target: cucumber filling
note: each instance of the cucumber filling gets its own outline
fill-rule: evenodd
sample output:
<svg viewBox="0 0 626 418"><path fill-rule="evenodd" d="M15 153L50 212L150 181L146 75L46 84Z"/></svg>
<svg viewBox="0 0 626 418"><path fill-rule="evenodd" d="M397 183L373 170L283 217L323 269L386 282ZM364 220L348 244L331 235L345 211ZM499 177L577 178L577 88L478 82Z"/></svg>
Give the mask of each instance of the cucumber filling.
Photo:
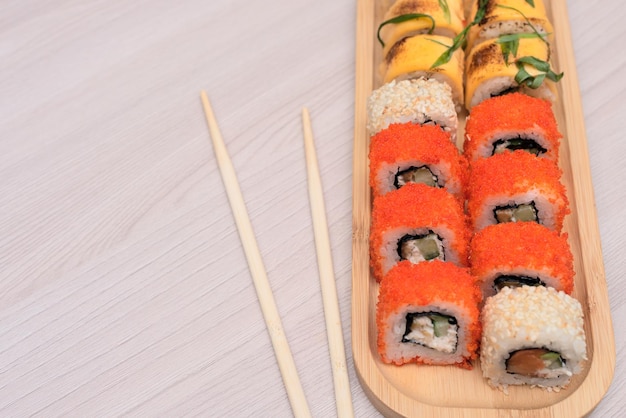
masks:
<svg viewBox="0 0 626 418"><path fill-rule="evenodd" d="M529 377L550 378L556 378L565 375L571 375L571 373L565 366L566 360L561 357L560 353L543 348L528 348L511 352L509 358L505 361L507 373Z"/></svg>
<svg viewBox="0 0 626 418"><path fill-rule="evenodd" d="M415 264L423 261L427 261L435 259L439 259L445 262L445 256L443 244L441 238L436 234L430 231L426 234L418 235L405 235L398 241L398 254L401 260L408 260Z"/></svg>
<svg viewBox="0 0 626 418"><path fill-rule="evenodd" d="M422 166L418 167L413 166L401 171L399 170L395 176L394 186L398 189L409 183L420 183L432 187L440 187L438 183L438 179L427 166Z"/></svg>
<svg viewBox="0 0 626 418"><path fill-rule="evenodd" d="M538 222L538 212L533 201L529 203L527 204L498 206L493 210L495 219L496 219L497 223L516 222L523 222L527 221L534 222Z"/></svg>
<svg viewBox="0 0 626 418"><path fill-rule="evenodd" d="M545 283L538 278L528 277L529 276L505 275L500 275L494 280L493 287L497 293L505 287L517 288L523 286L545 286Z"/></svg>
<svg viewBox="0 0 626 418"><path fill-rule="evenodd" d="M535 155L539 155L548 151L539 145L535 140L518 137L517 138L503 139L498 140L494 142L492 155L499 154L508 151L523 150Z"/></svg>
<svg viewBox="0 0 626 418"><path fill-rule="evenodd" d="M418 344L437 351L449 354L456 351L458 339L458 324L455 317L435 312L420 312L416 313L408 313L406 316L406 327L405 332L402 338L402 343L409 343Z"/></svg>

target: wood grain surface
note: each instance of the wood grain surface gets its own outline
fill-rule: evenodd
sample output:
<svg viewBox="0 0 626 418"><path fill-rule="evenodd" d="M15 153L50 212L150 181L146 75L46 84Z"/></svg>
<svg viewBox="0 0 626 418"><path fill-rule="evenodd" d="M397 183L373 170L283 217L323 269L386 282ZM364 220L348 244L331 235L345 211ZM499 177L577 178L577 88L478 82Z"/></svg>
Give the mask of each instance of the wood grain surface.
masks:
<svg viewBox="0 0 626 418"><path fill-rule="evenodd" d="M310 109L324 194L355 416L380 417L358 382L351 353L352 236L352 192L355 65L356 1L216 0L60 1L6 0L0 15L0 377L0 416L135 416L284 417L292 414L211 144L198 93L207 90L237 175L307 401L314 417L335 417L336 409L309 203L300 111L305 106ZM619 1L569 1L567 5L582 101L593 190L597 213L604 263L617 351L615 378L591 417L620 416L626 406L626 330L618 321L626 316L626 293L620 282L626 263L621 251L626 247L625 166L626 142L620 129L625 109L626 82L622 75L626 58L621 45L626 37L626 10Z"/></svg>

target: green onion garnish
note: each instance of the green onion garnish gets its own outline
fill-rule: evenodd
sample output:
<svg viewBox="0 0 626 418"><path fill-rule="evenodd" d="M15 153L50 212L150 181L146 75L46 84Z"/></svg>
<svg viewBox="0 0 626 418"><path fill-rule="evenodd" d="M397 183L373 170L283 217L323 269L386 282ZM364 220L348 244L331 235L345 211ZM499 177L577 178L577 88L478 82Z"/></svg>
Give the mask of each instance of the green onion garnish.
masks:
<svg viewBox="0 0 626 418"><path fill-rule="evenodd" d="M378 40L384 49L385 45L380 35L380 32L383 27L389 24L395 24L400 23L411 20L425 18L431 20L431 27L428 32L428 35L432 33L435 27L435 21L433 17L427 14L416 13L412 14L406 14L398 16L388 20L381 23L378 29L377 34Z"/></svg>
<svg viewBox="0 0 626 418"><path fill-rule="evenodd" d="M516 58L519 45L519 40L522 38L542 38L542 35L538 33L519 33L515 34L502 35L494 42L500 44L505 63L508 65L508 60L509 54Z"/></svg>
<svg viewBox="0 0 626 418"><path fill-rule="evenodd" d="M552 71L548 62L550 58L550 45L547 39L547 34L541 34L521 11L512 7L501 5L497 5L497 7L514 10L524 18L533 31L533 33L522 33L502 35L497 38L496 43L500 44L504 60L507 65L509 64L509 54L516 58L519 45L519 40L523 38L539 38L546 44L548 57L546 61L540 60L534 57L521 57L515 61L518 71L515 77L515 81L520 85L523 83L530 88L537 89L543 82L545 78L557 82L563 77L563 73L557 74ZM526 71L524 64L529 65L541 72L537 75L533 76ZM534 3L530 3L534 8Z"/></svg>
<svg viewBox="0 0 626 418"><path fill-rule="evenodd" d="M549 63L531 56L527 56L516 59L516 64L518 71L515 77L515 81L520 85L523 83L530 88L535 89L539 87L545 78L555 82L557 82L563 77L564 73L556 74L550 67ZM525 66L526 65L533 67L541 73L533 76L526 71Z"/></svg>
<svg viewBox="0 0 626 418"><path fill-rule="evenodd" d="M445 52L441 54L435 62L431 65L431 69L449 62L454 52L461 47L462 47L466 40L469 31L471 27L479 23L483 20L486 12L486 7L488 3L488 0L479 0L478 7L474 18L458 35L454 37L452 45Z"/></svg>
<svg viewBox="0 0 626 418"><path fill-rule="evenodd" d="M449 6L446 0L439 0L438 3L441 8L448 23L452 22L451 21L451 18L450 13Z"/></svg>
<svg viewBox="0 0 626 418"><path fill-rule="evenodd" d="M502 5L497 5L497 7L508 9L512 10L520 14L536 35L538 37L543 41L549 46L549 44L547 40L547 35L549 34L541 34L535 27L527 17L519 10L513 7ZM550 56L550 50L548 47L548 60ZM506 35L501 35L504 36L508 36Z"/></svg>

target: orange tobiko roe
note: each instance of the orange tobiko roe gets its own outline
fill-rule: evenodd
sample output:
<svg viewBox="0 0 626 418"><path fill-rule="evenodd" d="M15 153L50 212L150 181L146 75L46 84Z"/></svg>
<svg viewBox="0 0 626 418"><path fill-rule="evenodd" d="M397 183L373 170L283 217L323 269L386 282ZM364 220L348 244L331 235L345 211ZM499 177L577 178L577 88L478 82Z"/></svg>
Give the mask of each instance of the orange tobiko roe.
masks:
<svg viewBox="0 0 626 418"><path fill-rule="evenodd" d="M459 267L451 263L438 260L413 264L408 261L402 261L392 268L380 286L376 314L376 319L378 334L377 345L380 356L385 363L394 363L387 355L388 348L383 334L388 324L389 317L407 305L418 306L436 305L443 303L451 304L464 311L464 318L456 318L460 325L462 321L467 323L467 333L464 345L469 354L462 362L455 365L468 369L472 369L471 360L476 358L481 334L480 316L479 305L481 301L481 293L476 284L474 277L470 275L468 269ZM443 364L426 358L417 357L412 359L408 362L427 364Z"/></svg>
<svg viewBox="0 0 626 418"><path fill-rule="evenodd" d="M499 154L486 158L470 162L470 172L466 190L467 200L467 209L472 227L475 232L479 229L477 225L487 200L494 197L510 197L528 192L532 190L537 191L554 206L555 230L561 232L564 218L570 211L565 187L560 181L563 172L553 161L537 157L525 151L517 150L516 151Z"/></svg>
<svg viewBox="0 0 626 418"><path fill-rule="evenodd" d="M557 121L554 115L550 101L544 99L532 97L521 93L513 93L488 99L473 107L467 120L465 130L464 155L471 161L481 158L478 149L501 132L521 132L532 130L539 133L550 144L543 156L557 162L559 153L560 140L562 136L558 129Z"/></svg>
<svg viewBox="0 0 626 418"><path fill-rule="evenodd" d="M384 277L383 264L384 258L380 252L384 244L385 233L399 228L411 229L426 228L433 230L440 228L446 228L453 232L454 236L453 242L449 242L446 249L457 254L460 266L467 266L470 233L467 224L467 220L459 200L444 190L431 187L421 184L407 184L401 188L374 199L373 204L370 237L370 264L376 280L380 282Z"/></svg>
<svg viewBox="0 0 626 418"><path fill-rule="evenodd" d="M418 161L425 165L448 165L450 173L450 177L446 183L445 188L461 197L465 185L468 168L467 162L451 139L450 134L443 131L439 126L429 125L420 125L411 123L393 124L378 133L371 138L369 155L370 167L369 183L374 196L384 194L383 187L379 180L379 174L380 170L390 165L405 161Z"/></svg>
<svg viewBox="0 0 626 418"><path fill-rule="evenodd" d="M569 246L566 233L560 234L534 222L520 222L516 223L505 223L487 226L472 237L470 248L470 266L472 273L480 283L493 278L498 275L520 270L535 271L556 279L558 283L557 290L561 290L568 294L572 293L574 285L573 255Z"/></svg>

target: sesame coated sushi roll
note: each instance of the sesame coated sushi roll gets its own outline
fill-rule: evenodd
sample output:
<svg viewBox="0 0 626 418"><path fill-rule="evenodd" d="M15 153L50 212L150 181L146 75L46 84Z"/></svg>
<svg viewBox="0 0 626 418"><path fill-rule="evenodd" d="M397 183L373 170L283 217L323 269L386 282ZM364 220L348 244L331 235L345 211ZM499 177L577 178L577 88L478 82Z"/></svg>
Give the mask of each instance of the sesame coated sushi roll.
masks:
<svg viewBox="0 0 626 418"><path fill-rule="evenodd" d="M460 266L467 266L467 261L469 242L469 233L461 204L458 199L444 190L420 184L409 183L401 188L374 199L372 213L372 222L370 234L370 261L373 273L377 281L381 281L386 273L402 259L415 263L437 259L451 262Z"/></svg>
<svg viewBox="0 0 626 418"><path fill-rule="evenodd" d="M542 0L535 0L532 2L525 0L487 0L485 8L485 13L483 18L477 25L470 28L468 36L468 49L486 40L496 38L502 35L515 34L533 34L538 33L546 39L550 39L553 32L553 28L547 16L545 7ZM478 2L474 0L472 8L471 16L474 16L477 10Z"/></svg>
<svg viewBox="0 0 626 418"><path fill-rule="evenodd" d="M480 293L473 279L467 270L438 260L428 263L412 264L407 261L401 262L390 271L380 287L376 314L378 350L383 362L399 365L412 362L439 365L454 365L465 368L472 368L471 360L476 358L480 336L480 327L479 314Z"/></svg>
<svg viewBox="0 0 626 418"><path fill-rule="evenodd" d="M381 68L385 84L394 79L398 81L423 77L430 78L446 83L451 87L453 101L459 111L463 100L463 79L464 57L463 50L457 49L452 55L449 61L434 68L433 67L441 55L447 52L452 43L452 39L446 37L433 35L418 35L411 37L405 38L397 42L384 57Z"/></svg>
<svg viewBox="0 0 626 418"><path fill-rule="evenodd" d="M465 101L466 108L471 111L474 106L488 98L516 91L536 97L544 98L554 102L557 96L555 81L559 80L562 74L555 74L549 66L550 47L548 43L539 38L520 38L516 56L510 53L506 60L500 43L495 39L488 40L472 48L468 54L466 64ZM535 63L540 69L530 63ZM525 75L520 79L520 75Z"/></svg>
<svg viewBox="0 0 626 418"><path fill-rule="evenodd" d="M499 153L520 149L545 158L558 162L560 142L562 136L558 129L557 122L549 101L518 93L514 93L491 98L482 102L473 108L466 122L464 147L464 155L470 160L475 160Z"/></svg>
<svg viewBox="0 0 626 418"><path fill-rule="evenodd" d="M583 312L579 302L563 292L558 292L553 288L524 286L519 288L506 288L494 296L486 299L481 318L483 329L480 353L480 358L483 375L491 386L505 390L508 385L531 385L558 390L568 384L572 376L581 372L586 355L586 345L583 324Z"/></svg>
<svg viewBox="0 0 626 418"><path fill-rule="evenodd" d="M450 137L437 126L422 126L409 123L407 124L394 124L372 137L370 144L369 160L370 164L370 184L374 196L382 195L392 190L396 190L409 183L421 183L433 187L442 188L462 199L467 171L467 164L455 145L450 141Z"/></svg>
<svg viewBox="0 0 626 418"><path fill-rule="evenodd" d="M439 35L453 38L463 30L463 14L461 0L448 0L444 3L440 0L397 0L387 11L379 30L379 36L383 46L383 55L384 57L395 43L404 38L421 34L428 34ZM407 19L412 14L413 18Z"/></svg>
<svg viewBox="0 0 626 418"><path fill-rule="evenodd" d="M431 78L418 78L409 80L404 80L397 82L393 80L374 90L368 99L367 108L368 117L367 126L369 133L373 135L386 128L391 124L396 123L435 124L451 135L451 139L455 142L458 122L454 103L452 99L452 91L449 85Z"/></svg>
<svg viewBox="0 0 626 418"><path fill-rule="evenodd" d="M523 285L552 287L571 295L574 284L573 257L567 239L567 234L559 234L541 225L531 222L520 222L518 223L505 223L488 226L473 236L470 245L470 262L472 274L478 281L484 298L490 297L505 287L519 287Z"/></svg>
<svg viewBox="0 0 626 418"><path fill-rule="evenodd" d="M536 222L558 232L562 229L564 217L569 211L569 204L564 186L560 181L562 172L554 162L537 157L524 151L518 150L471 162L467 190L467 209L473 231L477 232L489 225L498 223L531 221Z"/></svg>

